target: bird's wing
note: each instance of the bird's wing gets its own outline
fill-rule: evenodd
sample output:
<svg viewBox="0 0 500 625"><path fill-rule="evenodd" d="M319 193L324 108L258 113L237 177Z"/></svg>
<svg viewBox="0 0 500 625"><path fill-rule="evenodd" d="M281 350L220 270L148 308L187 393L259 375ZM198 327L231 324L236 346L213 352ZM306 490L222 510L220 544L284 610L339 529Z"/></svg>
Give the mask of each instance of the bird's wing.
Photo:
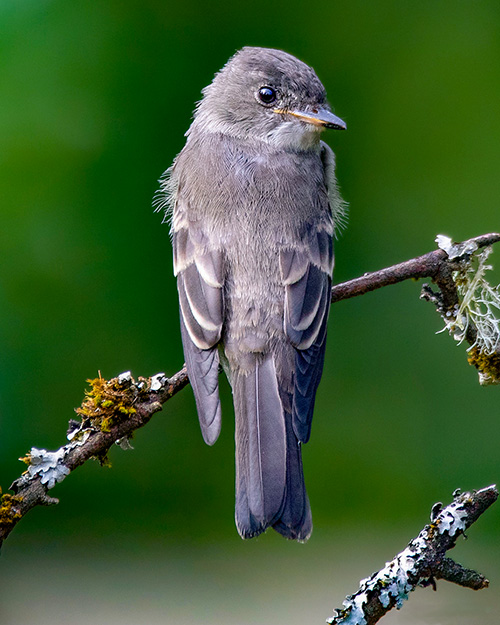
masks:
<svg viewBox="0 0 500 625"><path fill-rule="evenodd" d="M285 287L285 331L296 351L293 403L293 427L298 440L305 443L309 438L316 391L322 374L326 341L327 322L330 307L332 276L334 260L333 251L333 223L329 218L325 223L311 228L303 239L302 245L283 249L280 253L281 276ZM324 182L330 197L330 186L335 184L333 152L325 145L322 150L322 157L324 168Z"/></svg>
<svg viewBox="0 0 500 625"><path fill-rule="evenodd" d="M315 395L322 373L326 340L326 329L331 297L331 277L333 265L333 251L332 236L323 229L311 234L306 246L302 249L283 249L280 254L281 273L285 289L285 331L296 351L293 408L293 427L299 441L306 442L309 438Z"/></svg>
<svg viewBox="0 0 500 625"><path fill-rule="evenodd" d="M183 203L182 197L178 196L174 210L173 223L174 272L177 277L181 317L181 329L184 352L189 378L194 391L200 423L204 439L209 444L213 444L217 438L220 431L221 412L218 388L219 355L217 345L221 336L223 317L223 283L224 267L223 252L213 247L199 220L190 219Z"/></svg>

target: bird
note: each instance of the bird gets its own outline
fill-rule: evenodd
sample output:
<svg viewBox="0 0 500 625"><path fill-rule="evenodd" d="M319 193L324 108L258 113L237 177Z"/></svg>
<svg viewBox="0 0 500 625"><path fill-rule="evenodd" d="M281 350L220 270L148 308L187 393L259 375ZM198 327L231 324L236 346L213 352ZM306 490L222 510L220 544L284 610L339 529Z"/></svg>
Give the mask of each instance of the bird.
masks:
<svg viewBox="0 0 500 625"><path fill-rule="evenodd" d="M289 539L305 542L312 532L312 516L303 476L301 445L309 441L315 397L323 370L334 258L333 243L335 230L343 221L346 209L336 181L334 151L319 138L324 128L345 129L347 125L333 113L327 101L325 89L313 69L287 52L271 48L245 47L235 53L202 92L184 146L160 180L160 188L155 199L156 210L164 210L171 231L174 271L177 281L183 351L204 441L213 446L221 429L221 407L218 384L220 365L226 374L232 389L235 415L236 481L235 523L241 538L253 538L270 527Z"/></svg>

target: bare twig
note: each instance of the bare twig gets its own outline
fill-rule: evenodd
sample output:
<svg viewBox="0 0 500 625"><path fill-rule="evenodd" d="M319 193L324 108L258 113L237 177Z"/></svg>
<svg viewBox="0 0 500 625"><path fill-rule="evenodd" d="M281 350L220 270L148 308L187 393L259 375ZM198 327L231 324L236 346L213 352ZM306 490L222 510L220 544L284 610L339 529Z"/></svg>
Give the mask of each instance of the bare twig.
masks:
<svg viewBox="0 0 500 625"><path fill-rule="evenodd" d="M185 367L170 378L158 374L150 378L140 378L134 380L129 372L109 381L99 378L91 381L91 388L81 408L76 410L83 420L70 422L69 443L54 452L33 448L24 460L28 466L27 471L10 486L14 494L6 493L0 498L0 545L29 510L38 505L49 505L57 503L57 499L48 496L48 490L89 459L96 458L106 464L108 451L116 441L124 448L135 430L145 425L156 411L161 410L163 404L189 383ZM414 259L363 276L332 287L332 302L359 296L376 289L412 278L430 277L439 286L441 293L435 296L440 308L454 306L457 300L457 292L452 277L453 263L444 250L439 249ZM500 234L491 233L471 239L480 248L500 241Z"/></svg>
<svg viewBox="0 0 500 625"><path fill-rule="evenodd" d="M389 611L395 607L399 609L409 593L419 586L431 586L436 589L436 579L442 579L476 590L485 588L490 584L484 576L474 571L463 567L445 555L447 551L454 547L459 536L463 534L498 497L498 491L494 485L480 490L460 494L457 490L454 494L454 501L444 509L440 510L440 504L434 505L430 524L425 526L418 536L409 543L407 547L383 568L368 578L361 581L359 590L353 595L346 598L341 609L336 610L334 616L328 622L333 625L374 625Z"/></svg>

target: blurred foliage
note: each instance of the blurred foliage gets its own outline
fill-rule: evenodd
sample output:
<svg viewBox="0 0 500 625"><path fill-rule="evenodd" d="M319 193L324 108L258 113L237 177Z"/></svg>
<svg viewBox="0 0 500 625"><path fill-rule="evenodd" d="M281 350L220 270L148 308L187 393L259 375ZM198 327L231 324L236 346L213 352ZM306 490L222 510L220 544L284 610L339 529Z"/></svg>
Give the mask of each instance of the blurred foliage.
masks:
<svg viewBox="0 0 500 625"><path fill-rule="evenodd" d="M350 224L338 241L335 280L341 281L431 250L438 232L460 239L499 229L500 183L500 4L496 1L339 0L315 3L220 3L119 0L0 0L0 210L0 482L4 490L24 467L15 461L33 445L53 449L63 444L66 423L83 398L85 378L110 377L130 368L135 375L176 372L183 364L168 229L150 207L158 179L181 148L199 92L234 51L246 44L283 48L312 65L324 83L336 112L348 123L348 131L325 136L337 154L339 183L350 206ZM407 283L335 305L332 310L325 373L319 392L311 441L304 449L305 472L316 530L310 543L337 536L343 527L385 527L386 532L419 530L431 505L439 499L447 501L456 487L475 488L499 481L499 388L479 388L476 371L467 365L465 349L437 331L443 326L431 306L418 300L419 284ZM81 540L132 535L135 543L179 541L211 544L226 538L238 549L264 551L269 536L241 545L233 524L234 434L230 390L223 384L224 421L221 439L213 449L203 445L190 389L183 391L134 439L134 452L113 451L111 470L86 465L53 491L62 504L30 513L8 541L8 554L29 544L43 530L45 540ZM494 509L481 520L481 530L492 537L500 531L500 514ZM294 547L282 541L280 554ZM490 259L500 265L499 248Z"/></svg>

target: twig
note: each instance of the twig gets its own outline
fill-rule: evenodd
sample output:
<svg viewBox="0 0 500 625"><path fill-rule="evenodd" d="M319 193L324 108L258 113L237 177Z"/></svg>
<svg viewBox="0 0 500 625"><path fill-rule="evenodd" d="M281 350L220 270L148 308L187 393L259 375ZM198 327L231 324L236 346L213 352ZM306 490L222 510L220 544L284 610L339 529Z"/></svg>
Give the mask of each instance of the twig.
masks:
<svg viewBox="0 0 500 625"><path fill-rule="evenodd" d="M454 547L459 536L463 534L498 497L498 491L494 485L480 490L460 494L459 490L454 493L454 501L442 510L441 505L436 503L431 514L431 524L425 526L417 537L410 542L407 547L382 569L368 578L361 581L359 590L343 602L343 608L336 610L334 616L328 622L332 625L374 625L389 611L395 607L399 609L410 592L418 586L431 586L436 589L436 579L443 579L475 590L486 588L489 582L484 576L474 571L463 567L445 555L448 550Z"/></svg>
<svg viewBox="0 0 500 625"><path fill-rule="evenodd" d="M48 496L48 490L79 466L91 458L96 458L106 465L109 450L115 442L126 448L134 431L147 423L155 412L161 410L163 404L189 383L185 367L170 378L161 373L149 378L134 380L129 372L107 381L101 378L90 381L92 388L78 412L83 421L70 421L69 443L54 452L32 448L31 452L23 459L28 466L27 471L11 485L12 494L6 493L0 499L0 546L20 520L35 506L56 504L58 500ZM441 290L440 304L452 305L456 297L456 289L451 276L453 263L443 250L436 250L422 256L340 284L332 287L332 302L359 296L376 289L412 278L428 277L433 279ZM471 239L480 248L500 241L500 234L491 233Z"/></svg>
<svg viewBox="0 0 500 625"><path fill-rule="evenodd" d="M456 295L456 289L451 278L450 262L448 256L444 250L438 249L421 256L374 272L366 273L361 277L333 286L332 291L332 303L361 295L374 290L410 279L432 278L440 288L445 290L449 306ZM500 233L489 233L468 240L476 243L478 247L482 248L500 241Z"/></svg>

